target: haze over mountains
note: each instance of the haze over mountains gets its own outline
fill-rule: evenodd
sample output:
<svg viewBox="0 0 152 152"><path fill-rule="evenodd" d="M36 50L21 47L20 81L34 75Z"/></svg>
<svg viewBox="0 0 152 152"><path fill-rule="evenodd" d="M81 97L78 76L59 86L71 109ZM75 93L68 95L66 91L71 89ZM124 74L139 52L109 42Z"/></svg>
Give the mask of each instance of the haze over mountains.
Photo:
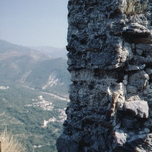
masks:
<svg viewBox="0 0 152 152"><path fill-rule="evenodd" d="M57 94L67 95L68 91L68 86L70 82L70 78L69 74L67 70L67 66L66 53L65 49L57 49L50 47L26 47L17 45L7 42L3 40L0 40L0 83L12 83L21 84L32 88L41 90L54 93Z"/></svg>

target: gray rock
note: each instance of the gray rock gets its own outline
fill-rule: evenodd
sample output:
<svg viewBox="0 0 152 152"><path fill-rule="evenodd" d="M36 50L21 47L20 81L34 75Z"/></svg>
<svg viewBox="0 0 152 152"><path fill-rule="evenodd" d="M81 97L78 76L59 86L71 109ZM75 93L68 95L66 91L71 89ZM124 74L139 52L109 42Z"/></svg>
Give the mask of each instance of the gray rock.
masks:
<svg viewBox="0 0 152 152"><path fill-rule="evenodd" d="M122 130L117 130L114 132L114 136L116 144L121 145L121 146L126 143L127 139L127 133L126 133Z"/></svg>
<svg viewBox="0 0 152 152"><path fill-rule="evenodd" d="M151 132L150 131L150 129L148 128L144 128L144 132L147 133Z"/></svg>
<svg viewBox="0 0 152 152"><path fill-rule="evenodd" d="M127 92L133 94L137 93L137 87L129 85L127 85Z"/></svg>
<svg viewBox="0 0 152 152"><path fill-rule="evenodd" d="M143 70L146 66L146 64L142 64L144 65L137 65L139 66L133 65L128 65L128 68L127 66L126 71L136 71Z"/></svg>
<svg viewBox="0 0 152 152"><path fill-rule="evenodd" d="M146 101L142 101L138 100L140 101L135 101L125 102L124 105L124 110L130 112L134 115L140 118L148 118L149 114L149 107L147 102Z"/></svg>
<svg viewBox="0 0 152 152"><path fill-rule="evenodd" d="M149 75L144 71L140 71L138 72L137 72L133 74L129 77L129 85L131 85L137 87L137 89L143 90L144 88L144 86L145 88L149 79Z"/></svg>
<svg viewBox="0 0 152 152"><path fill-rule="evenodd" d="M62 134L57 140L56 144L57 146L58 152L78 152L78 144L72 141L69 136Z"/></svg>
<svg viewBox="0 0 152 152"><path fill-rule="evenodd" d="M143 54L143 50L141 49L136 49L136 51L138 55L142 55Z"/></svg>
<svg viewBox="0 0 152 152"><path fill-rule="evenodd" d="M152 73L152 68L146 68L146 71L148 75L151 75Z"/></svg>
<svg viewBox="0 0 152 152"><path fill-rule="evenodd" d="M128 84L128 81L127 80L123 80L123 84L126 85Z"/></svg>

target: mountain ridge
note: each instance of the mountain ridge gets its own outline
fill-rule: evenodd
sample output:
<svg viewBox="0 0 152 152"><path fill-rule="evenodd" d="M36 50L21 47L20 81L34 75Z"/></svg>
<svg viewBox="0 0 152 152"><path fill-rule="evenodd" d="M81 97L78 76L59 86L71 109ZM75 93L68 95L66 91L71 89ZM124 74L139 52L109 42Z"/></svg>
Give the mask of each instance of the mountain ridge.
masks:
<svg viewBox="0 0 152 152"><path fill-rule="evenodd" d="M68 92L68 87L70 78L67 70L67 60L61 56L62 57L54 58L50 57L50 55L46 53L43 53L43 51L38 51L30 48L17 45L8 42L3 40L0 40L0 71L1 69L0 78L0 83L4 82L2 81L8 82L6 81L15 83L24 84L30 87L36 88L45 91L49 92L50 91L54 93L67 94ZM64 83L66 82L67 84Z"/></svg>

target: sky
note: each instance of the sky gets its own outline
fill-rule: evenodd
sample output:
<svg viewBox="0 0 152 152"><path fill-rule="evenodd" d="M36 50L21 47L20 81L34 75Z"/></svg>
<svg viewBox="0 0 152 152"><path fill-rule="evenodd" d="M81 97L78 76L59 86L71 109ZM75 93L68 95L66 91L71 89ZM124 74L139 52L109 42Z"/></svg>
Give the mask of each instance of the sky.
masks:
<svg viewBox="0 0 152 152"><path fill-rule="evenodd" d="M25 46L50 46L54 47L61 48L65 47L67 44L67 15L68 11L67 10L67 6L68 0L0 0L0 39L5 40L12 43Z"/></svg>

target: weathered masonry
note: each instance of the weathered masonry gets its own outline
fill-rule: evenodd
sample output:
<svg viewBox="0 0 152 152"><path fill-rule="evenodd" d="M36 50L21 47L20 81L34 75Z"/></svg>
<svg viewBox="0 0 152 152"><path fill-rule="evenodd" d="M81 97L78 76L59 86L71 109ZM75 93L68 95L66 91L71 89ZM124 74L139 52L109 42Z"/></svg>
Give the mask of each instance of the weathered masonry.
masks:
<svg viewBox="0 0 152 152"><path fill-rule="evenodd" d="M152 36L151 27L152 23L151 18L151 12L152 0L148 1L149 0L69 0L68 7L69 12L68 17L68 44L67 48L68 52L68 69L71 74L71 78L72 84L70 85L69 92L70 102L66 110L67 116L67 120L63 123L64 129L63 134L58 138L57 143L58 152L148 152L152 151Z"/></svg>

